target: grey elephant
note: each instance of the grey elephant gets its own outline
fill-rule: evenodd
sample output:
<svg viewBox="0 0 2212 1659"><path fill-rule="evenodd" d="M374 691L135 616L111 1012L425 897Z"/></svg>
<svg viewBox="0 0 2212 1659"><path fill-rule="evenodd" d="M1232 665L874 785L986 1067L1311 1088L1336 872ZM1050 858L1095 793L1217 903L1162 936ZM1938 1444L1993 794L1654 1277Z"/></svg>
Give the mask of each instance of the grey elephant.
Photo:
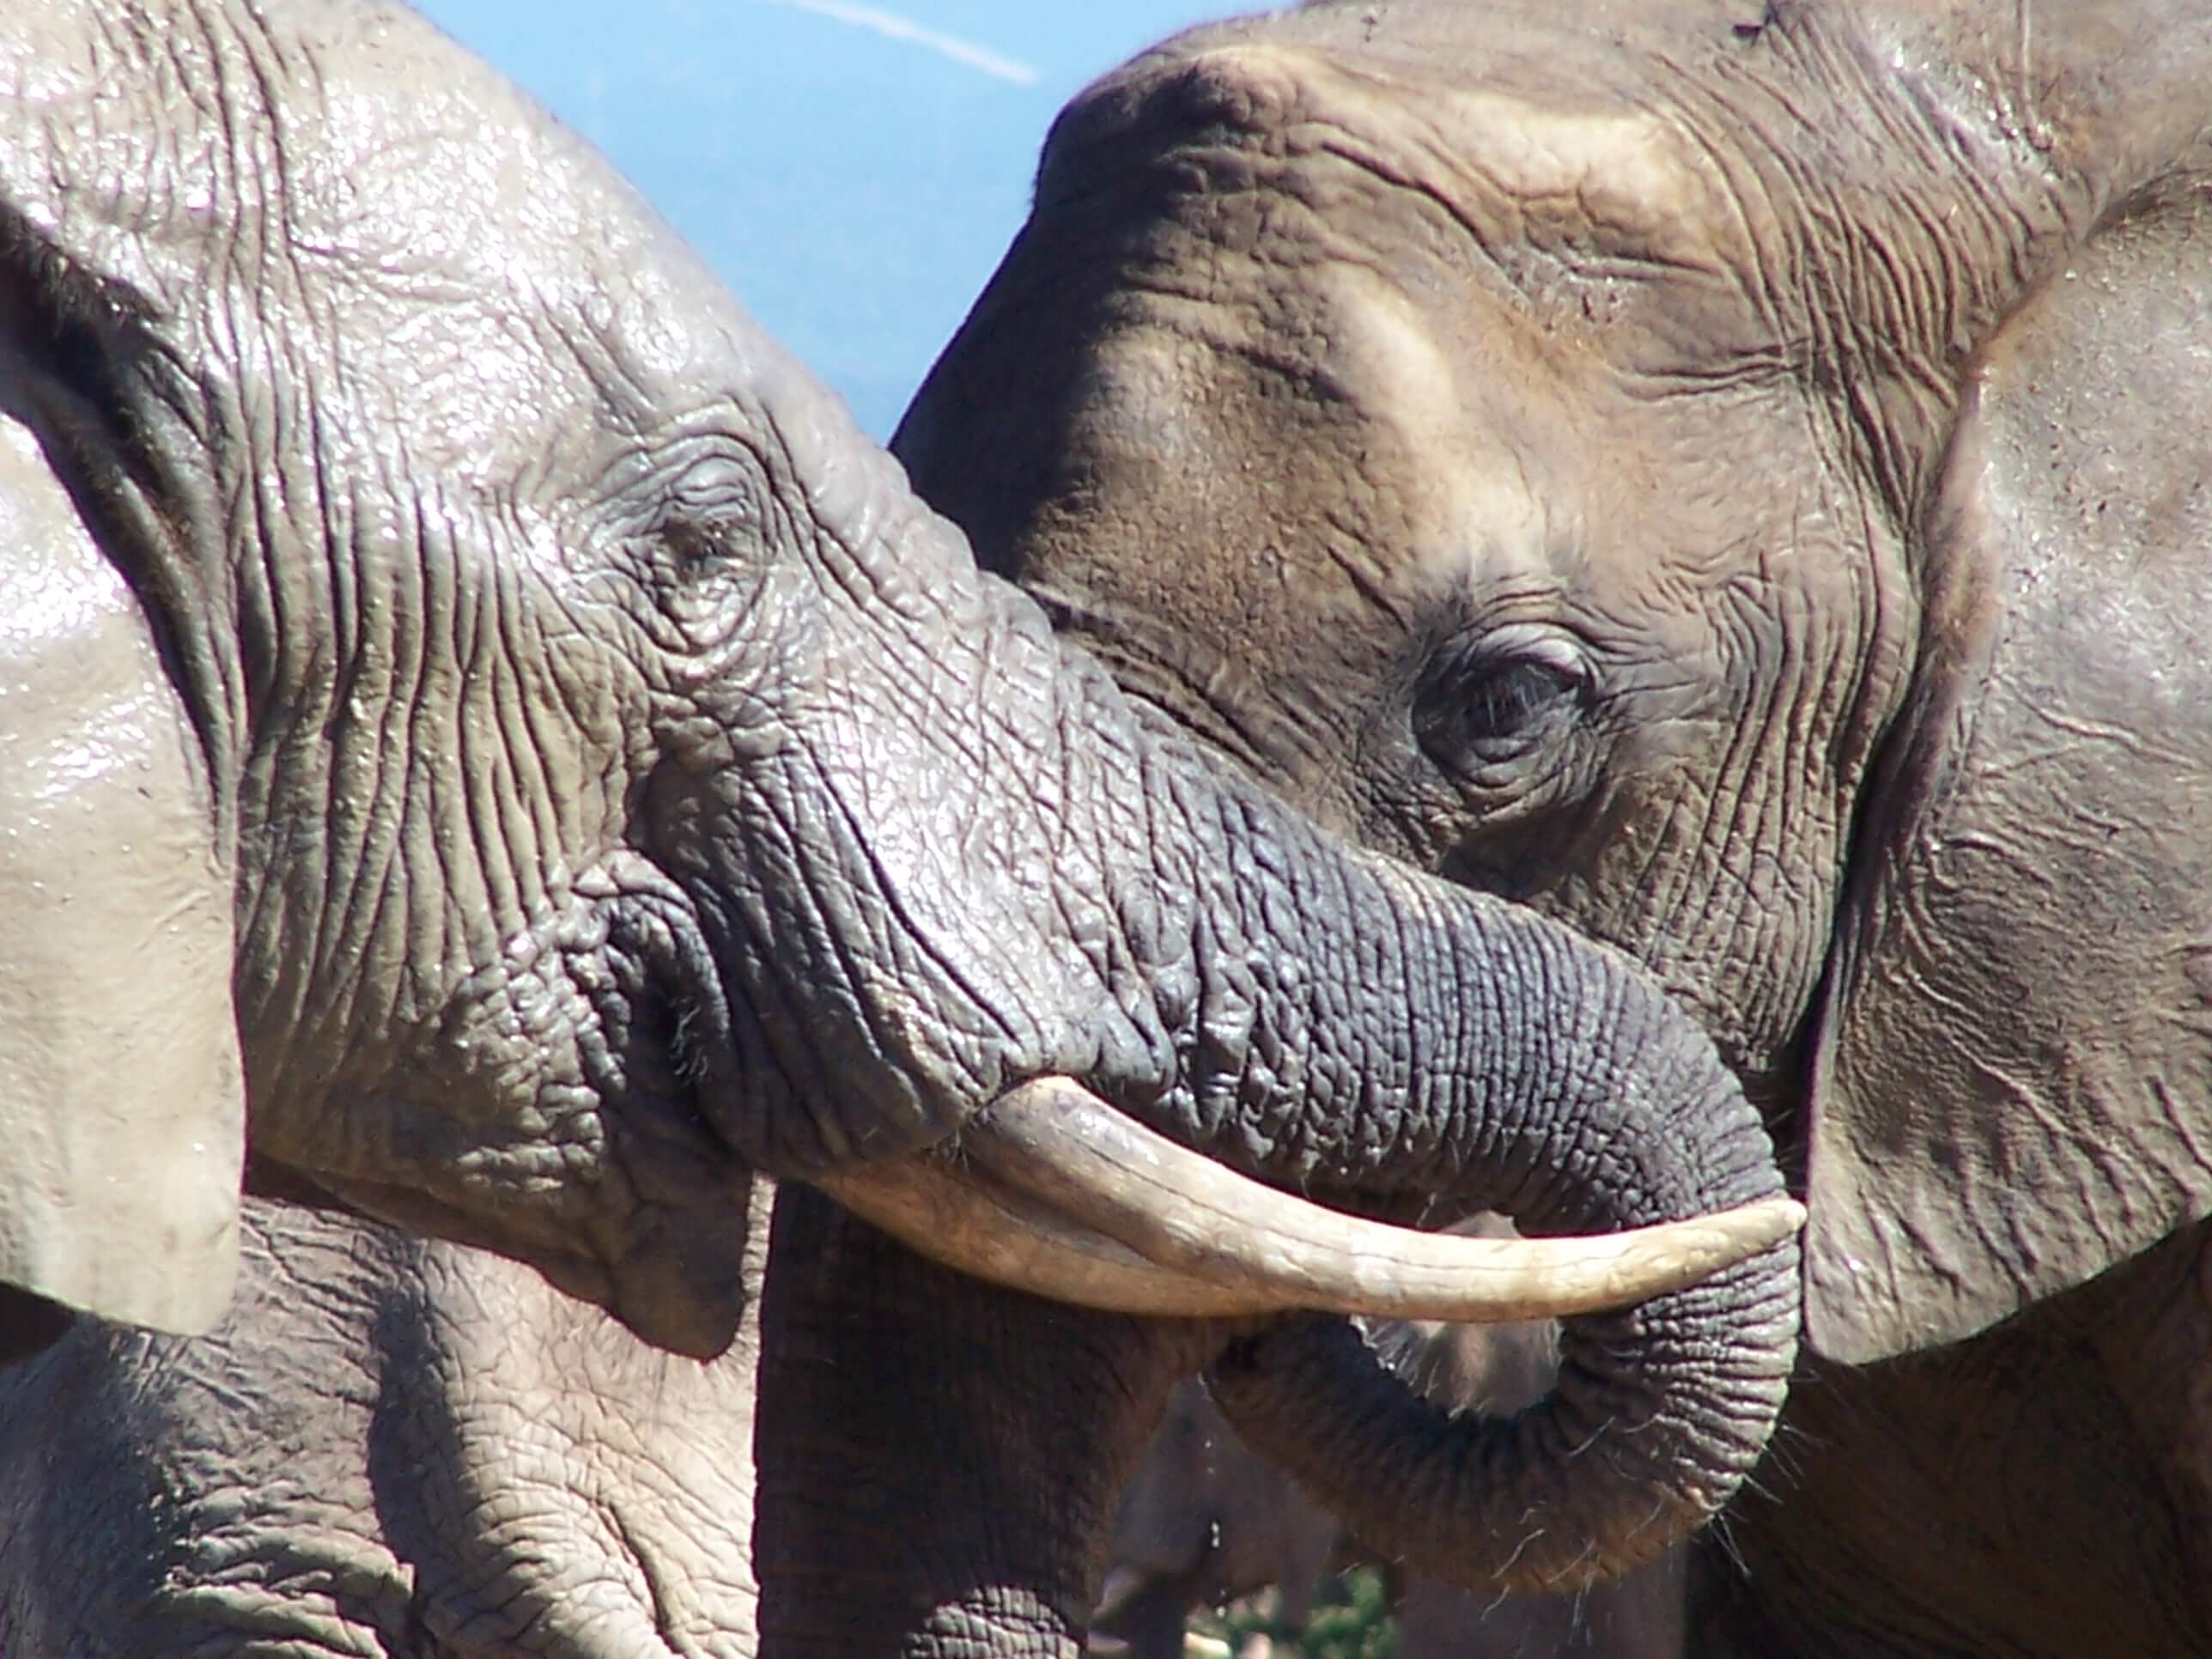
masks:
<svg viewBox="0 0 2212 1659"><path fill-rule="evenodd" d="M186 1334L215 1323L229 1294L240 1183L511 1255L666 1349L708 1356L758 1317L750 1560L763 1652L1070 1651L1090 1604L1095 1525L1172 1379L1234 1332L1342 1329L1345 1313L1567 1314L1587 1363L1514 1443L1497 1526L1519 1540L1544 1517L1530 1571L1598 1571L1702 1523L1757 1457L1784 1390L1797 1322L1793 1215L1758 1119L1696 1025L1632 962L1524 908L1459 892L1343 844L1141 708L967 549L585 145L404 9L328 0L56 0L0 11L0 1279L10 1350L49 1345L70 1308ZM1503 1206L1534 1233L1630 1232L1488 1247L1345 1212L1425 1222ZM1073 1487L1034 1478L1074 1420L1099 1422L1098 1456ZM773 1225L772 1269L745 1251L755 1224ZM864 1214L979 1276L909 1253ZM1743 1230L1686 1218L1747 1205Z"/></svg>
<svg viewBox="0 0 2212 1659"><path fill-rule="evenodd" d="M36 1358L0 1370L0 1652L70 1659L268 1651L430 1656L520 1653L729 1659L757 1650L759 1590L751 1566L754 1408L761 1340L756 1303L723 1355L702 1361L651 1348L599 1310L560 1293L532 1270L483 1250L419 1237L345 1213L254 1197L243 1205L238 1291L211 1334L183 1338L86 1319ZM768 1244L765 1206L750 1218L745 1249L758 1269Z"/></svg>
<svg viewBox="0 0 2212 1659"><path fill-rule="evenodd" d="M1804 1279L1810 1356L1765 1470L1696 1572L1697 1652L2052 1656L2212 1652L2212 12L2199 3L1346 3L1211 27L1133 60L1063 112L1042 155L1032 215L893 441L919 487L1152 712L1368 847L1571 922L1636 957L1698 1016L1778 1133L1809 1205ZM1488 1552L1453 1516L1492 1474L1478 1431L1373 1389L1314 1409L1285 1327L1230 1350L1212 1385L1231 1421L1373 1541L1428 1571L1481 1577Z"/></svg>

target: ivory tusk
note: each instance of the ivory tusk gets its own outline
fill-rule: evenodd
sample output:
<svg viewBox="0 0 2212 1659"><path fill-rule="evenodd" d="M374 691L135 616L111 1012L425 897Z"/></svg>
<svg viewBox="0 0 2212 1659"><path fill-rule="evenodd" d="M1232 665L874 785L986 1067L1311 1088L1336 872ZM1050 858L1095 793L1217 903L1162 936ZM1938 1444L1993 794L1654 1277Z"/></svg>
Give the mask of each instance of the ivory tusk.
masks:
<svg viewBox="0 0 2212 1659"><path fill-rule="evenodd" d="M1563 1316L1613 1310L1692 1285L1784 1240L1803 1224L1803 1206L1781 1196L1710 1216L1596 1237L1498 1239L1427 1233L1352 1217L1270 1188L1152 1132L1069 1079L1048 1077L1012 1090L963 1129L957 1147L839 1171L816 1182L840 1202L928 1256L987 1279L1068 1303L1131 1314L1195 1316L1263 1315L1297 1310L1477 1323Z"/></svg>

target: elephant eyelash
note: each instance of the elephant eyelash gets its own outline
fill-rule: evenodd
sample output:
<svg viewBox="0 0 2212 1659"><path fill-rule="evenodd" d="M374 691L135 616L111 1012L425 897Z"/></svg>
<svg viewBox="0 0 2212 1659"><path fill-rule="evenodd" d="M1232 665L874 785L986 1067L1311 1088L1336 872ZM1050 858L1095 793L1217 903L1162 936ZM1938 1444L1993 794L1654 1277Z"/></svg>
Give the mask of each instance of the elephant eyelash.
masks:
<svg viewBox="0 0 2212 1659"><path fill-rule="evenodd" d="M1438 764L1455 773L1510 763L1539 747L1547 735L1587 712L1593 700L1593 680L1587 657L1578 645L1550 629L1518 627L1498 629L1442 658L1415 709L1413 731L1421 747Z"/></svg>
<svg viewBox="0 0 2212 1659"><path fill-rule="evenodd" d="M1578 682L1564 679L1547 665L1525 661L1505 665L1501 671L1479 678L1468 702L1467 717L1473 726L1493 736L1510 736L1527 727L1574 690Z"/></svg>

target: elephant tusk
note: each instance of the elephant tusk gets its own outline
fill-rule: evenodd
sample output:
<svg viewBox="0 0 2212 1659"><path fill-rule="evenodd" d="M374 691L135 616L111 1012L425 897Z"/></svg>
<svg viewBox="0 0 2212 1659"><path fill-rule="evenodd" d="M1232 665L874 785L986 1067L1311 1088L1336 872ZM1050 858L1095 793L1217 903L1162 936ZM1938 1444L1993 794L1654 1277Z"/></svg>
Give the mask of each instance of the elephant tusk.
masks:
<svg viewBox="0 0 2212 1659"><path fill-rule="evenodd" d="M811 1177L811 1182L844 1206L930 1259L986 1280L1064 1303L1111 1311L1194 1317L1236 1316L1279 1310L1283 1304L1164 1269L1115 1240L1073 1223L955 1151L933 1150Z"/></svg>
<svg viewBox="0 0 2212 1659"><path fill-rule="evenodd" d="M1068 1079L1046 1078L1012 1090L963 1129L957 1146L816 1178L831 1196L925 1255L981 1278L1065 1302L1128 1314L1193 1316L1253 1316L1297 1310L1490 1323L1607 1311L1695 1285L1785 1240L1803 1224L1803 1206L1782 1197L1712 1215L1601 1237L1499 1239L1426 1233L1348 1216L1264 1185L1152 1132Z"/></svg>

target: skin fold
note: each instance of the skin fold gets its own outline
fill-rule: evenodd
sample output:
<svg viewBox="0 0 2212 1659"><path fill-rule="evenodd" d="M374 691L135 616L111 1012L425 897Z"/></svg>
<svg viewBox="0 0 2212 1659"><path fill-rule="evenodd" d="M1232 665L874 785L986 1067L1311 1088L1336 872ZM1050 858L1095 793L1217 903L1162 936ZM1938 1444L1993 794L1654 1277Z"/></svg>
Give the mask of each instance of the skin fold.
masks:
<svg viewBox="0 0 2212 1659"><path fill-rule="evenodd" d="M1237 1172L1359 1212L1432 1224L1495 1206L1533 1233L1610 1233L1779 1196L1770 1139L1711 1042L1646 971L1555 921L1351 847L1137 702L964 544L588 149L408 11L331 0L63 0L0 10L0 1267L11 1353L50 1343L64 1307L186 1334L216 1327L230 1296L241 1179L521 1261L658 1348L710 1358L759 1319L750 1562L763 1653L1069 1652L1093 1601L1103 1522L1170 1383L1236 1337L1322 1349L1352 1328L1340 1317L1175 1322L1079 1311L933 1267L802 1185L904 1168L982 1169L1010 1098L1054 1078ZM1799 1324L1796 1247L1785 1238L1691 1287L1568 1324L1569 1387L1496 1438L1496 1571L1567 1583L1633 1562L1705 1520L1756 1461L1782 1400ZM221 1485L222 1464L173 1461L200 1421L184 1386L124 1453ZM482 1335L449 1335L404 1289L422 1259L391 1257L398 1309L429 1325L395 1343L465 1372ZM206 1512L178 1499L133 1512L143 1559L200 1547ZM217 1348L128 1350L220 1380L234 1362ZM1097 1425L1087 1468L1044 1478L1071 1422ZM483 1476L465 1436L424 1490ZM346 1548L396 1547L356 1512ZM750 1247L775 1178L769 1267ZM380 1308L374 1273L330 1294ZM1317 1390L1371 1368L1322 1360Z"/></svg>
<svg viewBox="0 0 2212 1659"><path fill-rule="evenodd" d="M1698 1017L1775 1128L1807 1199L1807 1364L1766 1465L1696 1572L1698 1653L2191 1654L2212 1647L2205 1218L2212 1205L2212 1045L2201 957L2212 913L2212 702L2201 620L2212 613L2212 380L2202 372L2212 306L2212 17L2201 4L1398 4L1322 3L1193 33L1133 61L1073 101L1046 145L1032 216L894 440L918 487L1110 669L1156 727L1183 730L1339 830L1406 863L1564 918L1638 958ZM1495 1483L1480 1434L1378 1382L1352 1389L1344 1335L1283 1327L1233 1346L1211 1375L1226 1416L1379 1547L1445 1575L1480 1557L1486 1534L1452 1518Z"/></svg>

